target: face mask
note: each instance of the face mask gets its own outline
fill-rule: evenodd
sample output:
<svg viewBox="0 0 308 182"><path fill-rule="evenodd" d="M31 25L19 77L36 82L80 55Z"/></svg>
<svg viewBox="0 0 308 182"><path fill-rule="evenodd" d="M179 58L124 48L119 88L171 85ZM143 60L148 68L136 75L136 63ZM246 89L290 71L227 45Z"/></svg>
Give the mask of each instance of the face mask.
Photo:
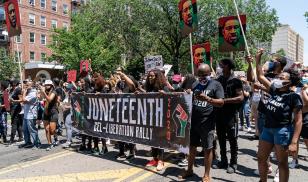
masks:
<svg viewBox="0 0 308 182"><path fill-rule="evenodd" d="M217 76L219 76L223 74L223 69L219 66L216 67L216 72Z"/></svg>
<svg viewBox="0 0 308 182"><path fill-rule="evenodd" d="M206 85L207 83L211 78L210 76L206 76L205 77L201 77L200 76L199 81L201 85Z"/></svg>
<svg viewBox="0 0 308 182"><path fill-rule="evenodd" d="M301 79L301 83L304 84L308 84L308 77L304 77Z"/></svg>

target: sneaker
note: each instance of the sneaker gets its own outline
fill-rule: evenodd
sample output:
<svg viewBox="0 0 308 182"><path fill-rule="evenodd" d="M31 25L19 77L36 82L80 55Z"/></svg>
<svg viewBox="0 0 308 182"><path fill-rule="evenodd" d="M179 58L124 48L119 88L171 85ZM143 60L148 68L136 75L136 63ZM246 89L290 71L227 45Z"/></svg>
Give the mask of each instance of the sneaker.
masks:
<svg viewBox="0 0 308 182"><path fill-rule="evenodd" d="M116 155L116 158L117 160L122 159L126 159L127 156L123 153L123 154L118 153L120 154Z"/></svg>
<svg viewBox="0 0 308 182"><path fill-rule="evenodd" d="M235 164L230 164L230 165L227 169L227 173L231 174L235 173L237 169L237 165Z"/></svg>
<svg viewBox="0 0 308 182"><path fill-rule="evenodd" d="M71 146L71 142L67 141L66 143L62 144L62 148L69 148Z"/></svg>
<svg viewBox="0 0 308 182"><path fill-rule="evenodd" d="M99 154L99 155L103 155L107 153L108 153L108 148L107 147L103 147L100 153Z"/></svg>
<svg viewBox="0 0 308 182"><path fill-rule="evenodd" d="M243 126L239 126L239 131L244 131L244 127Z"/></svg>
<svg viewBox="0 0 308 182"><path fill-rule="evenodd" d="M181 160L178 164L178 166L183 167L189 166L188 165L188 160L186 159Z"/></svg>
<svg viewBox="0 0 308 182"><path fill-rule="evenodd" d="M156 167L158 164L158 160L152 159L154 160L149 161L146 165L146 167Z"/></svg>
<svg viewBox="0 0 308 182"><path fill-rule="evenodd" d="M135 154L129 154L126 158L126 160L131 160L135 158Z"/></svg>
<svg viewBox="0 0 308 182"><path fill-rule="evenodd" d="M80 145L79 150L80 151L85 151L86 149L87 148L83 145Z"/></svg>
<svg viewBox="0 0 308 182"><path fill-rule="evenodd" d="M25 144L24 148L33 148L35 146L31 143L30 143L26 145Z"/></svg>
<svg viewBox="0 0 308 182"><path fill-rule="evenodd" d="M95 155L99 155L100 151L99 152L99 148L93 148L95 149L91 150L91 154L92 153Z"/></svg>
<svg viewBox="0 0 308 182"><path fill-rule="evenodd" d="M252 131L251 127L248 127L247 130L247 132L251 132Z"/></svg>
<svg viewBox="0 0 308 182"><path fill-rule="evenodd" d="M298 165L298 160L296 159L294 159L290 162L292 163L289 163L289 168L292 169L298 168L299 164Z"/></svg>
<svg viewBox="0 0 308 182"><path fill-rule="evenodd" d="M224 161L222 161L218 162L218 163L213 165L212 168L215 169L227 169L228 167L228 163Z"/></svg>
<svg viewBox="0 0 308 182"><path fill-rule="evenodd" d="M158 171L160 171L164 169L164 162L160 160L159 159L156 169Z"/></svg>
<svg viewBox="0 0 308 182"><path fill-rule="evenodd" d="M107 145L111 145L111 143L110 139L107 139L106 144Z"/></svg>
<svg viewBox="0 0 308 182"><path fill-rule="evenodd" d="M279 170L278 167L275 173L275 176L273 181L275 182L279 182Z"/></svg>
<svg viewBox="0 0 308 182"><path fill-rule="evenodd" d="M49 145L46 149L46 151L50 151L53 147L52 143L51 145Z"/></svg>

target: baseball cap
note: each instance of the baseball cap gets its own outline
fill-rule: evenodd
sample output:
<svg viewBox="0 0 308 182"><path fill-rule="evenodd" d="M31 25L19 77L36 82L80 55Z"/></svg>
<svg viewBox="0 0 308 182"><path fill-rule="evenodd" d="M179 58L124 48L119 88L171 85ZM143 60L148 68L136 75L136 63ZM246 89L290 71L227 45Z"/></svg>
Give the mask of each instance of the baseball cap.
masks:
<svg viewBox="0 0 308 182"><path fill-rule="evenodd" d="M182 78L181 75L177 74L172 76L172 81L179 82L181 82Z"/></svg>
<svg viewBox="0 0 308 182"><path fill-rule="evenodd" d="M45 80L44 85L53 85L53 82L50 80Z"/></svg>

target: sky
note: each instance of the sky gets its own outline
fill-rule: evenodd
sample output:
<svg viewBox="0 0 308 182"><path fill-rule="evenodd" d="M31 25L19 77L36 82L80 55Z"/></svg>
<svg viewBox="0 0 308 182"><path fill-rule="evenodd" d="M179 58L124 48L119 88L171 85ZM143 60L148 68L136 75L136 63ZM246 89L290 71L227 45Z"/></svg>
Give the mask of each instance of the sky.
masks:
<svg viewBox="0 0 308 182"><path fill-rule="evenodd" d="M283 24L289 24L294 31L298 33L303 37L304 41L304 63L307 67L308 65L308 24L305 19L304 14L308 9L308 0L266 0L267 4L272 8L273 8L277 10L277 14L279 18L279 22Z"/></svg>

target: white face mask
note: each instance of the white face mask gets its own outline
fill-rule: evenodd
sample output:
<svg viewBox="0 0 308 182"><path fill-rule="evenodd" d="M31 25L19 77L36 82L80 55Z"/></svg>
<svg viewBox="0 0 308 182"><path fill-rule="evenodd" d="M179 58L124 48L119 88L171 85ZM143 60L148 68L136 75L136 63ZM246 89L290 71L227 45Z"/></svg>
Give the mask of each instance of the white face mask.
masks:
<svg viewBox="0 0 308 182"><path fill-rule="evenodd" d="M223 69L219 66L217 66L216 69L216 75L218 76L223 75Z"/></svg>
<svg viewBox="0 0 308 182"><path fill-rule="evenodd" d="M201 84L202 85L206 85L207 83L211 78L210 76L205 76L207 77L199 78L200 85Z"/></svg>
<svg viewBox="0 0 308 182"><path fill-rule="evenodd" d="M283 87L284 85L283 86L283 81L279 79L274 79L272 82L275 88L279 89Z"/></svg>

